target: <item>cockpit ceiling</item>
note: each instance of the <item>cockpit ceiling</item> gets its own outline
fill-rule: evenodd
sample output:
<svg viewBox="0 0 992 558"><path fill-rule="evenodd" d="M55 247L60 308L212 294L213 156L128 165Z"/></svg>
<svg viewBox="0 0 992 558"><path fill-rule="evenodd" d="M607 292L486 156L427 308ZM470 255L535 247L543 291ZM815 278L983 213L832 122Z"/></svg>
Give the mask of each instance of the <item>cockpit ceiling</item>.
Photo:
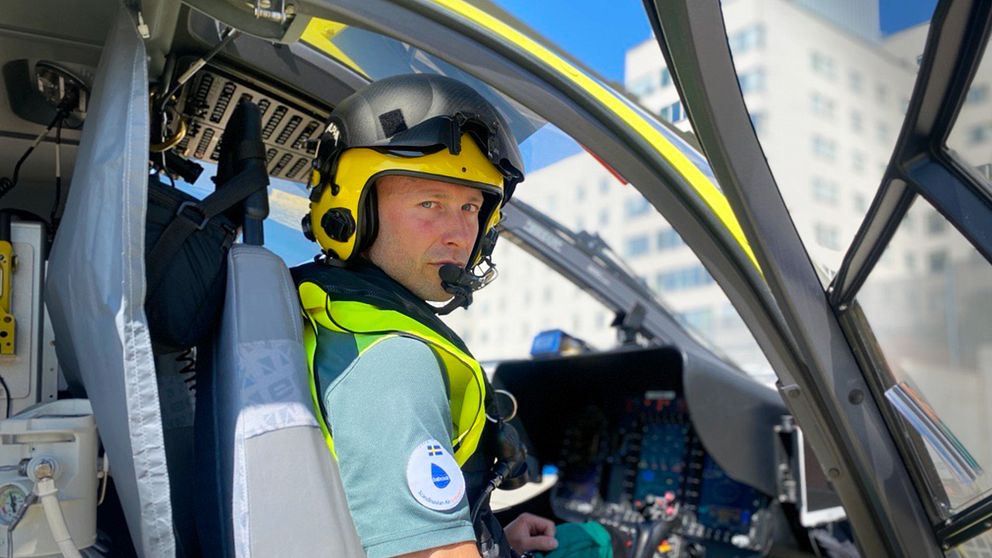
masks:
<svg viewBox="0 0 992 558"><path fill-rule="evenodd" d="M0 30L5 35L19 35L23 37L43 37L53 44L52 48L67 48L83 46L102 46L118 8L118 1L95 1L89 0L84 2L4 2L0 17Z"/></svg>

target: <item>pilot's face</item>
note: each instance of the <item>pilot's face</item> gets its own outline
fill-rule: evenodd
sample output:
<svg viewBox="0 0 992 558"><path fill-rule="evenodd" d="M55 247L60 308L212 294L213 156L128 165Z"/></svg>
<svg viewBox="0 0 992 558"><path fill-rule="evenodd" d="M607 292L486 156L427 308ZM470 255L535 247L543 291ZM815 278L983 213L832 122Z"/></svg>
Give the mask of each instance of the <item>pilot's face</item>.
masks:
<svg viewBox="0 0 992 558"><path fill-rule="evenodd" d="M478 214L483 202L483 194L475 189L430 179L392 175L377 179L378 233L366 256L391 277L424 300L439 302L448 300L453 296L442 289L439 273L440 266L450 263L463 267L467 264L479 230Z"/></svg>

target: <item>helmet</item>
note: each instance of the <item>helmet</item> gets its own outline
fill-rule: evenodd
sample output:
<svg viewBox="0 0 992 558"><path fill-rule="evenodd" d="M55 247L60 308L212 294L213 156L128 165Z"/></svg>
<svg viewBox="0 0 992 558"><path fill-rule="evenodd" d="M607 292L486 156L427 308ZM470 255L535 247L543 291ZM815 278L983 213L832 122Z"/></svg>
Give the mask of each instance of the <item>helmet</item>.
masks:
<svg viewBox="0 0 992 558"><path fill-rule="evenodd" d="M435 179L479 189L485 196L479 215L479 232L469 259L468 270L488 259L497 235L495 227L500 218L500 208L511 197L517 183L523 180L521 157L506 120L493 105L472 88L456 80L438 75L412 74L391 77L372 83L343 100L331 114L329 124L320 139L310 181L310 211L303 219L304 234L319 244L327 257L346 262L370 247L377 234L377 217L374 184L379 177L395 174Z"/></svg>

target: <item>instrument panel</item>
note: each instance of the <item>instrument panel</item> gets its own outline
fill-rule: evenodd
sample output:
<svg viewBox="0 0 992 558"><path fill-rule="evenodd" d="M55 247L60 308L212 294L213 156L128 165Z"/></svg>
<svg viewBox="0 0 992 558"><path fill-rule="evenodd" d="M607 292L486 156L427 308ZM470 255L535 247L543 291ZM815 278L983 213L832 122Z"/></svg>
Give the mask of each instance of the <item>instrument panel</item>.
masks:
<svg viewBox="0 0 992 558"><path fill-rule="evenodd" d="M762 525L771 499L752 488L733 480L705 450L693 430L684 398L670 390L655 390L625 397L620 409L604 409L593 404L581 409L565 431L557 464L559 479L551 494L551 508L563 521L598 521L629 542L628 548L635 548L637 532L653 522L678 519L669 534L652 546L651 556L695 555L718 556L748 556L758 554L768 541L771 532Z"/></svg>
<svg viewBox="0 0 992 558"><path fill-rule="evenodd" d="M512 422L526 444L534 466L556 473L555 485L537 501L529 502L527 511L555 517L562 522L598 522L610 532L617 558L649 558L679 556L716 558L766 555L773 547L800 548L790 526L790 511L777 501L775 427L788 412L776 394L719 361L691 357L672 345L500 363L493 374L493 386L514 393L519 413Z"/></svg>

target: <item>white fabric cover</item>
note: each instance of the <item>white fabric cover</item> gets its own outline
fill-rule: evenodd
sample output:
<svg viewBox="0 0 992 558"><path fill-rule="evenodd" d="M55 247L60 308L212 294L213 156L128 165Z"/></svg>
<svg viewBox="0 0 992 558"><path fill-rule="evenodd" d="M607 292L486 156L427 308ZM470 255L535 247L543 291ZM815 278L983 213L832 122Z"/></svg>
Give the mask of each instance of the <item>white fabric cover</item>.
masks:
<svg viewBox="0 0 992 558"><path fill-rule="evenodd" d="M46 297L55 335L57 356L70 385L84 387L91 402L103 443L109 456L113 476L136 551L142 557L175 556L169 486L154 362L143 305L145 294L144 241L149 130L146 54L130 13L121 6L100 59L64 214L49 260Z"/></svg>

